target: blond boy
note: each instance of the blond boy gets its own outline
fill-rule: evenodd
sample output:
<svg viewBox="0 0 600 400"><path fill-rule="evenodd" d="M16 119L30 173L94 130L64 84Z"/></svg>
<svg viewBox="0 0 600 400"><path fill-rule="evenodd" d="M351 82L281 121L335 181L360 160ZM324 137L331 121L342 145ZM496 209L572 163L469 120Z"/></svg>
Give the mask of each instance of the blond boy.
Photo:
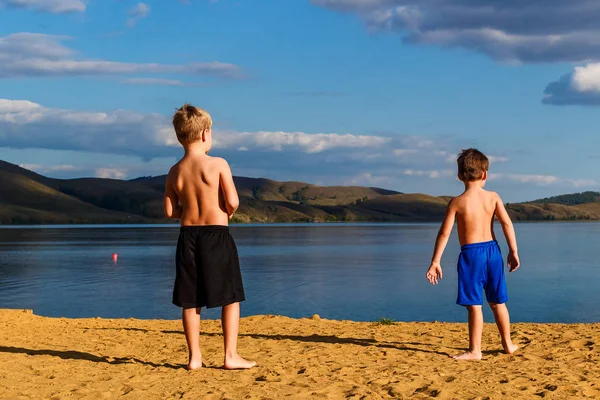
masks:
<svg viewBox="0 0 600 400"><path fill-rule="evenodd" d="M200 313L202 307L222 307L221 319L224 338L224 369L245 369L253 367L255 363L244 359L237 354L237 342L240 312L239 303L245 299L236 245L229 232L228 222L238 207L239 201L229 165L224 159L208 156L212 141L212 121L208 112L185 103L173 116L173 125L178 139L185 151L183 158L171 168L167 176L164 200L165 215L169 218L179 219L181 227L176 252L176 276L173 294L173 303L182 308L183 327L189 351L188 370L194 370L202 367L202 356L199 345Z"/></svg>
<svg viewBox="0 0 600 400"><path fill-rule="evenodd" d="M482 306L483 302L482 292L485 291L487 301L492 309L496 323L500 333L503 347L507 354L512 354L519 347L513 343L510 334L510 317L505 303L508 299L504 274L504 262L493 229L495 215L499 221L509 246L508 263L510 272L517 270L520 264L514 228L501 199L498 194L483 189L486 182L489 162L486 156L475 148L462 151L458 158L458 178L464 183L465 191L459 196L454 198L449 202L444 220L438 234L431 263L426 276L430 283L437 284L442 275L441 258L456 219L461 251L458 262L458 304L466 307L468 311L469 341L469 351L453 357L458 360L478 360L482 359L481 342L483 326Z"/></svg>

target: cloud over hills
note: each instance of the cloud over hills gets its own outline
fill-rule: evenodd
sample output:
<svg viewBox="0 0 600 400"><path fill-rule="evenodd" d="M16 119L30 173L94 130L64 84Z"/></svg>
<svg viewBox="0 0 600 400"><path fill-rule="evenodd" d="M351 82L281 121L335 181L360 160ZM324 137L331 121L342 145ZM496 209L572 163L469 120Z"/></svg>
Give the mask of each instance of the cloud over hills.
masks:
<svg viewBox="0 0 600 400"><path fill-rule="evenodd" d="M236 169L244 174L273 177L282 176L309 176L332 183L376 184L384 187L401 188L406 179L419 180L426 187L429 180L451 182L455 174L455 152L461 147L450 139L398 134L376 135L341 133L318 133L271 131L248 132L229 130L220 130L217 125L214 132L214 152L232 160ZM0 147L16 149L41 149L127 156L133 156L145 161L167 157L173 160L182 153L168 118L162 115L120 110L105 112L79 111L45 107L32 101L0 99ZM167 166L160 163L147 164L131 162L127 165L53 165L31 164L31 169L65 177L71 174L92 173L98 176L121 178L138 176L150 173L162 174ZM550 175L512 174L500 172L508 158L501 155L489 155L496 172L492 176L495 181L541 186L551 185L580 188L594 186L596 182L589 179L568 179Z"/></svg>
<svg viewBox="0 0 600 400"><path fill-rule="evenodd" d="M117 110L109 112L88 112L49 108L33 102L22 100L0 99L0 147L31 148L84 151L138 156L144 159L148 159L179 154L179 144L167 117L157 114L147 114L123 110ZM359 149L380 148L390 141L390 137L329 133L318 133L312 134L301 132L266 131L252 132L216 131L214 143L216 149L239 149L278 152L320 153L336 149Z"/></svg>

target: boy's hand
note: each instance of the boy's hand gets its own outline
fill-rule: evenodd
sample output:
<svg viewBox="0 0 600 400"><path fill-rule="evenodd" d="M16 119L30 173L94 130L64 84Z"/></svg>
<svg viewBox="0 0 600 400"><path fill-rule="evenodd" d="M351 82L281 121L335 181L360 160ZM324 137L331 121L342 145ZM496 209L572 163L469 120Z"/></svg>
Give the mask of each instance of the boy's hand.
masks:
<svg viewBox="0 0 600 400"><path fill-rule="evenodd" d="M511 273L517 270L520 266L520 262L518 254L515 252L509 252L507 261L509 268L509 270Z"/></svg>
<svg viewBox="0 0 600 400"><path fill-rule="evenodd" d="M426 277L432 285L438 284L438 279L441 280L442 278L442 268L440 264L438 263L431 263L431 264L428 271L426 275Z"/></svg>

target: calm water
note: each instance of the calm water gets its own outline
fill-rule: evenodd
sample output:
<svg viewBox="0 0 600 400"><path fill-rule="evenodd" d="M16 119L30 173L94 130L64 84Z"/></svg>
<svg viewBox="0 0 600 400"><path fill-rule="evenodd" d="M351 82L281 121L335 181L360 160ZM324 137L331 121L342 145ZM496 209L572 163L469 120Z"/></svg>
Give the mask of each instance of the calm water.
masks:
<svg viewBox="0 0 600 400"><path fill-rule="evenodd" d="M394 225L324 225L234 226L231 231L238 244L247 299L242 306L242 315L273 314L301 317L316 313L327 318L371 321L383 317L407 321L465 321L467 312L456 304L456 261L459 250L456 238L452 238L443 259L444 281L434 288L424 279L438 225ZM84 227L0 228L0 308L32 308L37 314L50 316L91 317L179 318L181 311L170 303L174 272L174 252L178 231L176 227ZM566 322L600 322L600 246L600 223L537 223L516 225L522 266L518 272L507 276L509 307L513 321ZM217 318L219 310L202 311L204 317ZM111 259L112 252L120 255L115 265ZM491 312L485 308L486 319L490 320ZM502 249L506 256L506 247L502 241Z"/></svg>

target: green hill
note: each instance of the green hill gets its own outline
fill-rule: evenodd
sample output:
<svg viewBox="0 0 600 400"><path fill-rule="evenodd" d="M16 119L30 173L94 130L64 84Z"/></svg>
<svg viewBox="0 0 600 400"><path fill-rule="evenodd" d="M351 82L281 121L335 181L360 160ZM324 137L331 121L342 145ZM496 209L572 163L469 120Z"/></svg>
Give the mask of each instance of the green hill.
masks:
<svg viewBox="0 0 600 400"><path fill-rule="evenodd" d="M587 192L578 193L561 195L552 197L535 200L527 203L559 204L566 205L575 205L595 203L600 203L600 192L587 191Z"/></svg>
<svg viewBox="0 0 600 400"><path fill-rule="evenodd" d="M107 223L131 223L146 222L143 217L120 212L95 206L76 197L62 192L53 186L55 181L10 164L0 162L0 224L63 223L93 223L100 221Z"/></svg>
<svg viewBox="0 0 600 400"><path fill-rule="evenodd" d="M162 203L166 176L143 177L127 181L95 178L69 179L65 180L48 178L6 162L0 161L0 224L31 224L108 223L160 223L167 222L163 215ZM350 186L320 186L299 182L280 182L262 178L233 177L240 196L240 208L235 217L235 222L315 222L338 221L417 222L440 221L443 217L449 196L438 197L421 194L407 194L378 188ZM531 202L506 205L513 220L600 220L600 192L586 192L542 199Z"/></svg>
<svg viewBox="0 0 600 400"><path fill-rule="evenodd" d="M560 195L536 200L519 204L511 204L507 206L513 218L517 220L600 220L600 192L587 191L586 192Z"/></svg>
<svg viewBox="0 0 600 400"><path fill-rule="evenodd" d="M152 223L167 222L163 214L163 195L166 176L143 177L127 181L111 179L92 178L70 179L65 180L48 178L12 164L0 161L0 224L87 223ZM286 222L354 220L389 220L387 216L357 208L352 213L341 210L326 211L326 207L345 207L382 196L395 195L399 192L376 188L356 187L322 187L299 182L280 182L264 179L233 177L239 193L241 206L235 218L240 222Z"/></svg>
<svg viewBox="0 0 600 400"><path fill-rule="evenodd" d="M310 205L343 205L353 203L359 200L365 200L388 195L399 194L399 192L377 188L350 186L334 186L328 187L318 186L300 182L280 182L262 178L233 177L239 196L269 202L289 202ZM167 175L137 178L130 181L137 184L142 184L162 193Z"/></svg>

